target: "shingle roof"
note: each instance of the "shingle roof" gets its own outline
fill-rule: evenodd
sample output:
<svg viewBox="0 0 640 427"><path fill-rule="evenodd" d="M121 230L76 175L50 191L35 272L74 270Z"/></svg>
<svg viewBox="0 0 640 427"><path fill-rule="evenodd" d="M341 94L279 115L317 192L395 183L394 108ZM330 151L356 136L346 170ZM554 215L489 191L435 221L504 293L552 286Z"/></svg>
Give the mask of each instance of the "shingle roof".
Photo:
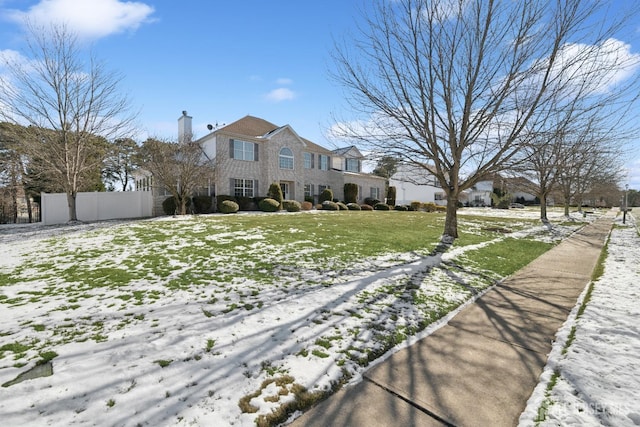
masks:
<svg viewBox="0 0 640 427"><path fill-rule="evenodd" d="M262 137L274 132L282 127L269 122L263 119L248 115L217 130L220 131L253 137ZM301 137L309 150L315 152L329 155L333 154L332 151Z"/></svg>
<svg viewBox="0 0 640 427"><path fill-rule="evenodd" d="M226 132L255 137L260 137L278 128L278 126L263 119L247 115L247 116L219 129Z"/></svg>

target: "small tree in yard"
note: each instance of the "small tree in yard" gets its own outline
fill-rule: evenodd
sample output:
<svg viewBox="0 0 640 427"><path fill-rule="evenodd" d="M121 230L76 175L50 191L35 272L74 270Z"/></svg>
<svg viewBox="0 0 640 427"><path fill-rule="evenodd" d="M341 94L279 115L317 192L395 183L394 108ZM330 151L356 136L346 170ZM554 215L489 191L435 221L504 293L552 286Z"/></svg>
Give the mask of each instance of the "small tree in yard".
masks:
<svg viewBox="0 0 640 427"><path fill-rule="evenodd" d="M326 201L333 201L333 193L331 189L327 188L326 188L319 194L318 199L318 203L321 204Z"/></svg>
<svg viewBox="0 0 640 427"><path fill-rule="evenodd" d="M184 142L177 143L157 140L151 138L144 142L140 150L139 161L143 168L149 171L153 175L155 184L164 187L176 200L178 214L183 215L187 214L187 203L194 194L196 189L201 186L206 185L213 176L214 168L214 162L207 157L199 143L192 142L190 136L185 138Z"/></svg>
<svg viewBox="0 0 640 427"><path fill-rule="evenodd" d="M267 195L267 197L277 201L280 205L279 209L282 209L282 202L284 197L283 196L282 189L279 183L275 182L270 185Z"/></svg>
<svg viewBox="0 0 640 427"><path fill-rule="evenodd" d="M357 203L358 195L358 185L354 183L345 183L344 186L344 200L346 204L351 203Z"/></svg>
<svg viewBox="0 0 640 427"><path fill-rule="evenodd" d="M386 196L387 201L386 202L388 205L395 206L396 202L396 187L394 186L390 186L387 191L387 198Z"/></svg>

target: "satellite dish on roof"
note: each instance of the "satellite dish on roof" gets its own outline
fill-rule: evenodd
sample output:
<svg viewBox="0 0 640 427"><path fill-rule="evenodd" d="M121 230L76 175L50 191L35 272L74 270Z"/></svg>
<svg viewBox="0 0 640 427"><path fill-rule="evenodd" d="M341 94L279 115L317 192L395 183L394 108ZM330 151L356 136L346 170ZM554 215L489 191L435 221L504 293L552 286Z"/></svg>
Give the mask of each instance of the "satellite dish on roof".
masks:
<svg viewBox="0 0 640 427"><path fill-rule="evenodd" d="M207 124L207 129L210 131L214 130L213 129L213 125L209 124Z"/></svg>

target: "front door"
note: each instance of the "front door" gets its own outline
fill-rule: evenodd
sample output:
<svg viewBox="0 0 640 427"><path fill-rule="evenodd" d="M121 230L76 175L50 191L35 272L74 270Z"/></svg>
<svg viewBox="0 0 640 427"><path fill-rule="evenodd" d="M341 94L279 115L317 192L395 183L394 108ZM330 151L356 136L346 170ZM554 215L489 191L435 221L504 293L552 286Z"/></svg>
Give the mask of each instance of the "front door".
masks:
<svg viewBox="0 0 640 427"><path fill-rule="evenodd" d="M291 187L289 182L280 182L280 185L284 200L290 200L291 198L291 196L290 191Z"/></svg>

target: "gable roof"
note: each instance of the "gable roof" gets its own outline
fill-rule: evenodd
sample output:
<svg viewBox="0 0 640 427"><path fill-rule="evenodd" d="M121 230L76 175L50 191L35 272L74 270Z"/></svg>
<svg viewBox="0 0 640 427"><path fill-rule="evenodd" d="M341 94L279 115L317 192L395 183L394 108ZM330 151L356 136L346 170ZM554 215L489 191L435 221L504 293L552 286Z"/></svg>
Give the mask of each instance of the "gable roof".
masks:
<svg viewBox="0 0 640 427"><path fill-rule="evenodd" d="M255 137L262 137L280 127L263 119L248 115L234 122L219 129L218 130L237 134Z"/></svg>
<svg viewBox="0 0 640 427"><path fill-rule="evenodd" d="M357 147L352 145L347 147L340 148L333 150L333 153L339 156L342 156L352 158L360 158L360 159L364 158L364 157Z"/></svg>

